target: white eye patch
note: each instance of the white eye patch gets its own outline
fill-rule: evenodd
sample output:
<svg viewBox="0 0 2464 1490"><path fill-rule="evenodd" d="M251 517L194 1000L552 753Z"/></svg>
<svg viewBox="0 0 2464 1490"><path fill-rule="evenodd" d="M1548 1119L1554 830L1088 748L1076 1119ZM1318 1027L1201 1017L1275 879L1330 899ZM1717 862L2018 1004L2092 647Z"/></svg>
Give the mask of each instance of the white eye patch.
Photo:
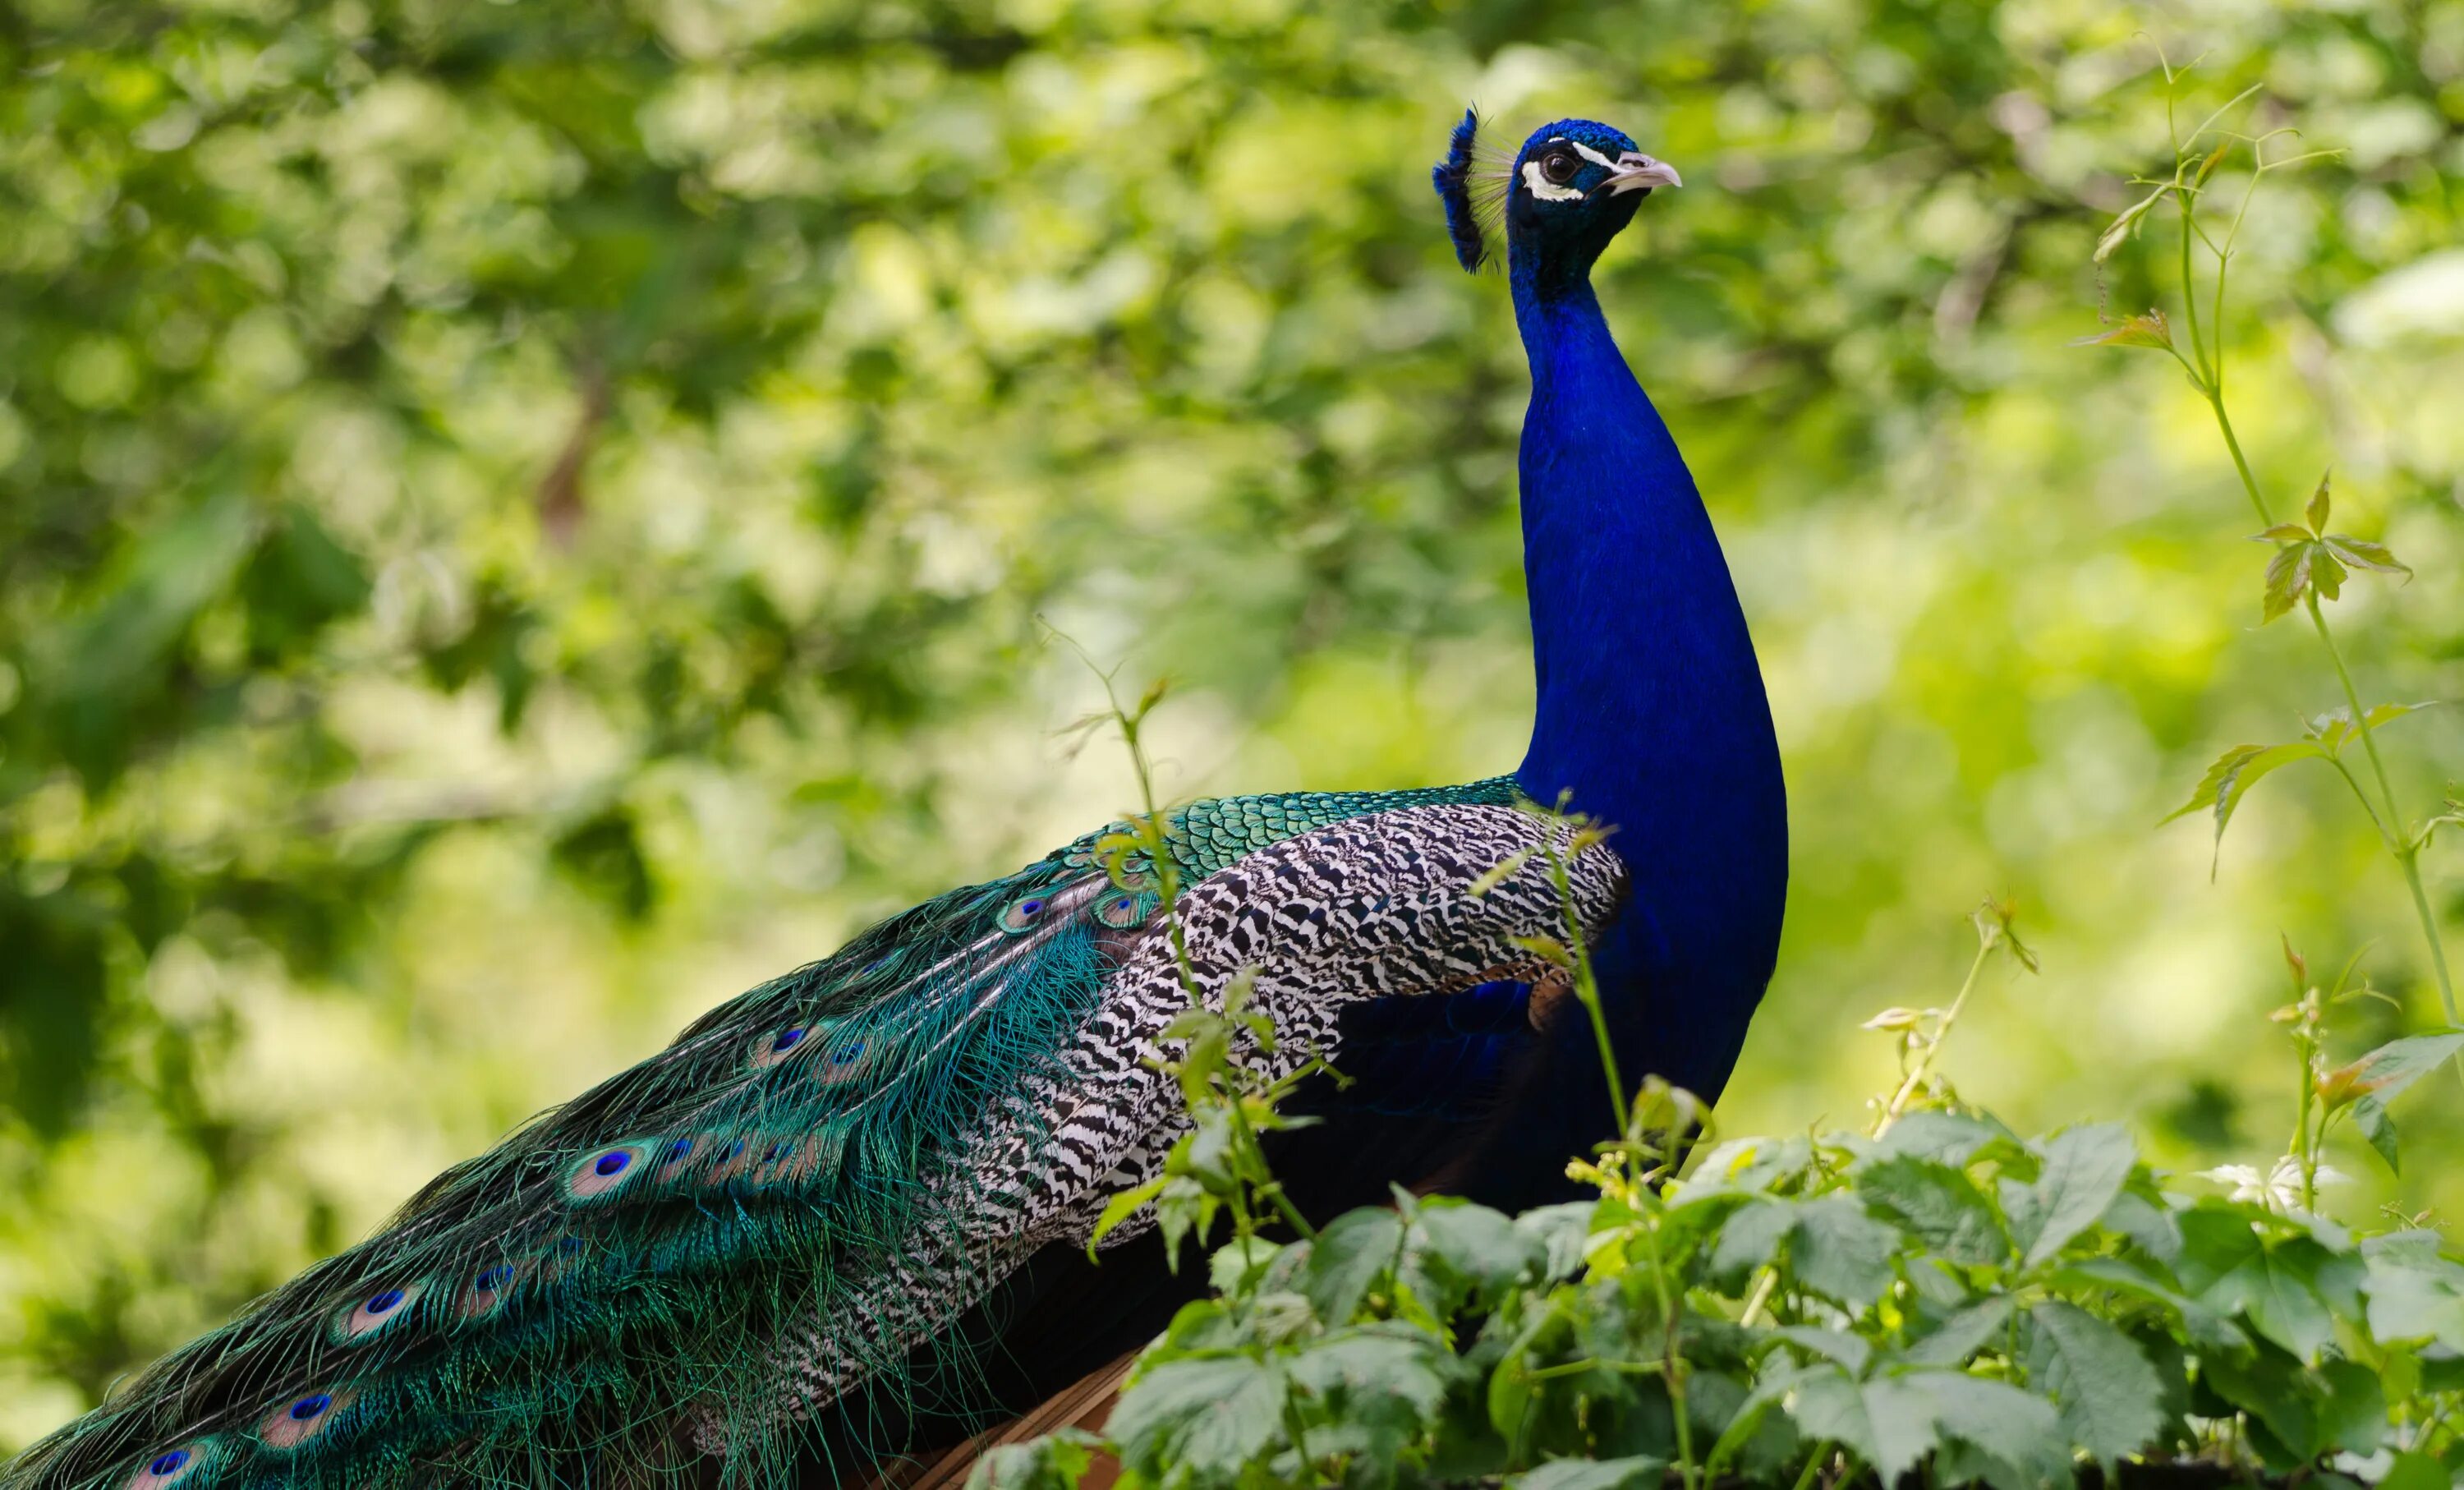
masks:
<svg viewBox="0 0 2464 1490"><path fill-rule="evenodd" d="M1571 185L1559 186L1547 181L1537 161L1527 161L1522 167L1523 181L1533 196L1545 201L1580 201L1586 196L1584 190Z"/></svg>

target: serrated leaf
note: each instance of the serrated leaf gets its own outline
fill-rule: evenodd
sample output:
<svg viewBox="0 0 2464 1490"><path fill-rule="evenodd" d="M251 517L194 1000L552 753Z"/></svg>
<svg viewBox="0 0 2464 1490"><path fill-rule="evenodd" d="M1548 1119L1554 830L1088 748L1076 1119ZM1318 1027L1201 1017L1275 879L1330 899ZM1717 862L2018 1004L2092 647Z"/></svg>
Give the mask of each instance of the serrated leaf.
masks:
<svg viewBox="0 0 2464 1490"><path fill-rule="evenodd" d="M2330 515L2332 500L2330 489L2332 472L2323 472L2305 507L2305 517L2312 534L2323 534Z"/></svg>
<svg viewBox="0 0 2464 1490"><path fill-rule="evenodd" d="M1934 1110L1922 1110L1904 1116L1876 1142L1874 1152L1880 1156L1905 1155L1934 1160L1954 1167L1966 1166L1987 1146L2011 1136L1997 1125L1963 1115Z"/></svg>
<svg viewBox="0 0 2464 1490"><path fill-rule="evenodd" d="M2400 1140L2395 1123L2382 1102L2375 1097L2365 1095L2354 1099L2352 1109L2356 1127L2369 1145L2388 1166L2391 1172L2400 1173Z"/></svg>
<svg viewBox="0 0 2464 1490"><path fill-rule="evenodd" d="M2115 323L2102 332L2076 339L2072 345L2137 346L2169 350L2172 345L2169 325L2161 309L2153 309Z"/></svg>
<svg viewBox="0 0 2464 1490"><path fill-rule="evenodd" d="M1840 1372L1815 1373L1800 1380L1789 1404L1790 1412L1805 1437L1837 1441L1857 1453L1885 1485L1892 1483L1939 1443L1933 1405L1925 1391L1889 1376L1860 1383Z"/></svg>
<svg viewBox="0 0 2464 1490"><path fill-rule="evenodd" d="M1771 1333L1854 1373L1861 1373L1871 1357L1872 1348L1864 1338L1845 1331L1813 1326L1785 1326L1774 1328Z"/></svg>
<svg viewBox="0 0 2464 1490"><path fill-rule="evenodd" d="M2180 1228L2169 1210L2125 1187L2101 1219L2103 1227L2127 1238L2145 1253L2169 1265L2179 1258L2182 1241Z"/></svg>
<svg viewBox="0 0 2464 1490"><path fill-rule="evenodd" d="M1551 1460L1507 1481L1522 1490L1657 1490L1668 1466L1665 1459L1642 1456L1603 1460L1573 1459Z"/></svg>
<svg viewBox="0 0 2464 1490"><path fill-rule="evenodd" d="M2464 1031L2400 1038L2371 1051L2353 1062L2327 1073L2318 1081L2319 1095L2333 1108L2367 1096L2385 1104L2464 1048Z"/></svg>
<svg viewBox="0 0 2464 1490"><path fill-rule="evenodd" d="M1877 1209L1938 1255L1964 1265L2003 1261L2012 1246L1991 1203L1963 1172L1940 1163L1911 1156L1896 1156L1858 1171L1857 1190L1871 1208Z"/></svg>
<svg viewBox="0 0 2464 1490"><path fill-rule="evenodd" d="M2326 753L2317 740L2306 739L2272 746L2238 746L2227 752L2211 766L2189 802L2167 818L2167 822L2206 805L2213 809L2215 843L2219 847L2229 822L2249 791L2264 776L2301 759L2323 756Z"/></svg>
<svg viewBox="0 0 2464 1490"><path fill-rule="evenodd" d="M2162 1384L2142 1350L2122 1331L2068 1303L2049 1301L2034 1305L2029 1314L2035 1326L2030 1380L2056 1400L2063 1426L2073 1443L2107 1464L2122 1457L2141 1451L2162 1427Z"/></svg>
<svg viewBox="0 0 2464 1490"><path fill-rule="evenodd" d="M2045 1143L2039 1177L2028 1192L2026 1214L2010 1216L2013 1238L2023 1249L2022 1266L2035 1267L2058 1253L2072 1239L2097 1223L2120 1194L2137 1161L2136 1149L2126 1128L2115 1123L2069 1128Z"/></svg>
<svg viewBox="0 0 2464 1490"><path fill-rule="evenodd" d="M976 1461L965 1482L966 1490L1076 1490L1091 1465L1098 1438L1082 1429L1066 1426L1030 1441L996 1446Z"/></svg>
<svg viewBox="0 0 2464 1490"><path fill-rule="evenodd" d="M2341 534L2326 534L2320 541L2346 566L2377 573L2412 575L2411 569L2398 560L2385 545Z"/></svg>
<svg viewBox="0 0 2464 1490"><path fill-rule="evenodd" d="M2228 1315L2241 1314L2256 1331L2305 1361L2314 1361L2334 1336L2334 1313L2329 1304L2330 1293L2342 1299L2358 1278L2349 1277L2355 1259L2337 1256L2314 1238L2267 1237L2254 1230L2249 1216L2233 1207L2203 1203L2182 1214L2186 1248L2179 1273L2191 1296Z"/></svg>
<svg viewBox="0 0 2464 1490"><path fill-rule="evenodd" d="M1581 1268L1598 1202L1584 1200L1545 1206L1522 1213L1514 1220L1515 1229L1541 1247L1549 1278L1568 1277Z"/></svg>
<svg viewBox="0 0 2464 1490"><path fill-rule="evenodd" d="M1785 1201L1760 1200L1742 1207L1728 1217L1712 1248L1710 1267L1713 1278L1732 1285L1748 1273L1773 1260L1782 1238L1787 1236L1795 1221L1793 1204Z"/></svg>
<svg viewBox="0 0 2464 1490"><path fill-rule="evenodd" d="M1412 1253L1424 1266L1432 1264L1470 1295L1493 1300L1503 1290L1537 1272L1547 1259L1541 1244L1516 1230L1508 1216L1485 1207L1446 1199L1431 1199L1420 1209L1412 1230Z"/></svg>
<svg viewBox="0 0 2464 1490"><path fill-rule="evenodd" d="M2209 1304L2168 1287L2118 1258L2097 1257L2076 1260L2057 1271L2050 1282L2056 1286L2072 1292L2113 1289L2159 1304L2171 1310L2182 1322L2184 1335L2206 1350L2239 1351L2249 1348L2249 1338L2238 1326Z"/></svg>
<svg viewBox="0 0 2464 1490"><path fill-rule="evenodd" d="M1966 1442L2026 1473L2029 1482L2040 1484L2059 1479L2070 1459L2063 1423L2055 1404L2010 1384L1952 1371L1912 1371L1902 1380L1929 1398L1938 1431L1945 1436Z"/></svg>
<svg viewBox="0 0 2464 1490"><path fill-rule="evenodd" d="M1287 1383L1280 1369L1243 1356L1168 1360L1146 1369L1121 1396L1107 1424L1108 1434L1120 1447L1124 1463L1149 1478L1159 1480L1169 1471L1196 1471L1206 1479L1229 1479L1280 1437Z"/></svg>
<svg viewBox="0 0 2464 1490"><path fill-rule="evenodd" d="M2441 1254L2441 1238L2434 1232L2415 1230L2375 1237L2363 1244L2365 1274L2362 1286L2366 1300L2366 1322L2374 1337L2387 1343L2432 1340L2450 1348L2464 1351L2464 1264Z"/></svg>
<svg viewBox="0 0 2464 1490"><path fill-rule="evenodd" d="M1444 1405L1454 1357L1436 1337L1392 1325L1371 1326L1323 1338L1288 1358L1290 1379L1346 1425L1365 1431L1368 1446L1383 1460L1390 1460L1404 1444L1422 1434Z"/></svg>
<svg viewBox="0 0 2464 1490"><path fill-rule="evenodd" d="M1969 1356L2002 1332L2014 1312L2015 1303L2009 1295L1994 1295L1960 1309L1944 1319L1934 1329L1909 1346L1903 1355L1915 1364L1952 1367L1963 1365Z"/></svg>
<svg viewBox="0 0 2464 1490"><path fill-rule="evenodd" d="M2270 526L2252 537L2254 541L2300 542L2310 540L2314 536L2308 529L2293 523L2280 523Z"/></svg>
<svg viewBox="0 0 2464 1490"><path fill-rule="evenodd" d="M2313 540L2305 539L2283 546L2272 557L2265 572L2263 589L2262 623L2268 623L2287 613L2306 592L2310 579L2311 559L2317 548Z"/></svg>
<svg viewBox="0 0 2464 1490"><path fill-rule="evenodd" d="M1794 1223L1789 1231L1790 1258L1797 1282L1856 1313L1872 1304L1894 1280L1891 1260L1900 1241L1896 1230L1867 1216L1862 1207L1846 1194L1835 1194L1794 1207Z"/></svg>
<svg viewBox="0 0 2464 1490"><path fill-rule="evenodd" d="M1322 1229L1312 1243L1299 1284L1322 1322L1331 1329L1351 1321L1378 1276L1397 1259L1404 1234L1402 1218L1385 1210L1360 1209L1344 1214Z"/></svg>
<svg viewBox="0 0 2464 1490"><path fill-rule="evenodd" d="M1116 1193L1108 1198L1089 1238L1088 1248L1090 1259L1103 1238L1162 1192L1169 1180L1167 1176L1158 1176L1129 1190Z"/></svg>
<svg viewBox="0 0 2464 1490"><path fill-rule="evenodd" d="M2093 262L2102 264L2134 230L2141 220L2173 188L2168 184L2161 186L2122 211L2100 237L2093 254Z"/></svg>

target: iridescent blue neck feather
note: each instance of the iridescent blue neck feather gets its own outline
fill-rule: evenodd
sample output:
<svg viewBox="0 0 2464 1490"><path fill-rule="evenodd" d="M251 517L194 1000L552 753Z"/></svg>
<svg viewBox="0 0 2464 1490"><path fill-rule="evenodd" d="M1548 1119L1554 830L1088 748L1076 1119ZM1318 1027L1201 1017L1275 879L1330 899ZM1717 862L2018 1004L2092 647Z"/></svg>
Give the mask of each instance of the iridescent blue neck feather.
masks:
<svg viewBox="0 0 2464 1490"><path fill-rule="evenodd" d="M1632 868L1633 900L1600 953L1604 987L1626 1072L1654 1071L1708 1096L1723 1085L1775 960L1787 875L1786 795L1766 695L1745 618L1708 515L1674 440L1617 347L1588 276L1595 259L1633 211L1632 204L1535 202L1516 182L1507 208L1508 273L1533 385L1520 449L1521 502L1537 680L1537 716L1518 781L1542 802L1569 791L1575 808L1617 827L1613 844ZM1573 127L1545 127L1523 153Z"/></svg>

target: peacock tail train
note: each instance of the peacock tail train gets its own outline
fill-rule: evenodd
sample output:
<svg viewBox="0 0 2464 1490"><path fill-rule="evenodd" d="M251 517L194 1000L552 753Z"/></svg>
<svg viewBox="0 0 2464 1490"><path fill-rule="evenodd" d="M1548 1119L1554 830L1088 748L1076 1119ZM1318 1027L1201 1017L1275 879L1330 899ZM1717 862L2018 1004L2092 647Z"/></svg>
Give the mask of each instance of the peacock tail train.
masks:
<svg viewBox="0 0 2464 1490"><path fill-rule="evenodd" d="M800 1428L855 1385L895 1402L925 1359L939 1372L974 1369L963 1346L933 1349L949 1324L1040 1245L1084 1243L1108 1196L1154 1172L1184 1121L1175 1094L1143 1061L1188 997L1169 956L1152 864L1103 865L1095 833L1003 879L949 892L868 930L832 954L717 1007L659 1054L551 1112L425 1187L382 1232L275 1290L230 1326L177 1351L0 1474L6 1490L658 1484L779 1482L812 1446ZM1510 938L1551 931L1562 918L1542 863L1485 894L1468 893L1482 874L1567 829L1501 778L1458 788L1379 794L1295 794L1204 800L1170 815L1165 842L1185 886L1178 909L1199 988L1211 998L1245 970L1292 1051L1332 1043L1347 1003L1452 994L1537 975ZM1605 924L1622 889L1620 862L1595 847L1573 864L1586 925ZM848 1477L902 1447L856 1434Z"/></svg>

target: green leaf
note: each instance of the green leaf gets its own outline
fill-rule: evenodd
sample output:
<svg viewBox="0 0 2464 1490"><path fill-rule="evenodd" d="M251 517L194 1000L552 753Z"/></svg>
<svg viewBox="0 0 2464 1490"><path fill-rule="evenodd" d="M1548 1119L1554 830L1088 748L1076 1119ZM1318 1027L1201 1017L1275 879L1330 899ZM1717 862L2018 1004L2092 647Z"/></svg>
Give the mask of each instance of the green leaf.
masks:
<svg viewBox="0 0 2464 1490"><path fill-rule="evenodd" d="M1106 1427L1121 1450L1124 1463L1151 1479L1160 1479L1169 1472L1196 1472L1205 1479L1229 1479L1279 1439L1288 1386L1281 1369L1243 1356L1167 1360L1143 1371L1120 1398Z"/></svg>
<svg viewBox="0 0 2464 1490"><path fill-rule="evenodd" d="M1540 1207L1518 1215L1513 1223L1517 1231L1539 1246L1545 1258L1544 1270L1550 1279L1566 1278L1582 1268L1598 1201L1583 1200Z"/></svg>
<svg viewBox="0 0 2464 1490"><path fill-rule="evenodd" d="M1962 1365L1978 1349L2000 1335L2014 1312L2015 1303L2009 1295L1994 1295L1952 1312L1932 1330L1910 1345L1903 1353L1906 1359L1915 1364L1952 1367Z"/></svg>
<svg viewBox="0 0 2464 1490"><path fill-rule="evenodd" d="M1841 1373L1816 1373L1800 1380L1790 1402L1790 1413L1807 1438L1835 1440L1859 1455L1883 1484L1890 1484L1938 1444L1935 1409L1927 1392L1898 1378L1885 1377L1859 1383Z"/></svg>
<svg viewBox="0 0 2464 1490"><path fill-rule="evenodd" d="M1393 1463L1404 1447L1430 1429L1445 1404L1454 1357L1438 1338L1399 1325L1381 1325L1325 1338L1289 1358L1290 1378L1350 1434L1356 1449L1380 1463ZM1312 1453L1326 1452L1311 1433Z"/></svg>
<svg viewBox="0 0 2464 1490"><path fill-rule="evenodd" d="M1402 1218L1386 1210L1361 1209L1344 1214L1321 1230L1309 1248L1300 1285L1322 1322L1331 1329L1351 1321L1378 1276L1397 1260L1404 1234Z"/></svg>
<svg viewBox="0 0 2464 1490"><path fill-rule="evenodd" d="M2160 309L2152 309L2145 313L2127 318L2101 332L2073 340L2073 345L2136 346L2169 350L2173 344L2167 318Z"/></svg>
<svg viewBox="0 0 2464 1490"><path fill-rule="evenodd" d="M1505 1290L1537 1273L1547 1262L1546 1251L1501 1212L1451 1198L1433 1198L1422 1205L1413 1228L1414 1254L1424 1264L1431 1263L1472 1296L1493 1301Z"/></svg>
<svg viewBox="0 0 2464 1490"><path fill-rule="evenodd" d="M1772 1335L1793 1344L1818 1357L1835 1363L1853 1373L1861 1373L1871 1357L1873 1348L1864 1338L1846 1331L1815 1326L1784 1326L1772 1329Z"/></svg>
<svg viewBox="0 0 2464 1490"><path fill-rule="evenodd" d="M2076 1260L2056 1273L2051 1281L2055 1286L2073 1291L2116 1290L2162 1304L2181 1320L2185 1335L2205 1349L2234 1351L2248 1349L2249 1339L2238 1326L2206 1303L2167 1287L2119 1258L2098 1257Z"/></svg>
<svg viewBox="0 0 2464 1490"><path fill-rule="evenodd" d="M2240 800L2262 777L2298 760L2325 756L2327 752L2318 741L2306 739L2272 746L2241 745L2225 752L2209 769L2189 800L2162 821L2168 822L2202 808L2213 808L2215 841L2218 845Z"/></svg>
<svg viewBox="0 0 2464 1490"><path fill-rule="evenodd" d="M2328 1287L2341 1296L2348 1280L2322 1275L2347 1272L2356 1260L2337 1256L2311 1237L2269 1237L2253 1230L2250 1215L2238 1208L2205 1201L2182 1214L2186 1251L2179 1272L2192 1296L2227 1314L2241 1313L2256 1331L2305 1361L2314 1361L2333 1337L2334 1316L2328 1302Z"/></svg>
<svg viewBox="0 0 2464 1490"><path fill-rule="evenodd" d="M1794 1223L1789 1233L1791 1261L1798 1282L1858 1313L1874 1302L1894 1280L1891 1260L1900 1244L1896 1230L1871 1217L1851 1196L1837 1193L1795 1206Z"/></svg>
<svg viewBox="0 0 2464 1490"><path fill-rule="evenodd" d="M2145 1254L2169 1265L2179 1258L2182 1244L2181 1229L2168 1209L2126 1187L2102 1216L2101 1225L2128 1238Z"/></svg>
<svg viewBox="0 0 2464 1490"><path fill-rule="evenodd" d="M2026 1193L2028 1204L2009 1217L2013 1237L2023 1250L2023 1266L2033 1268L2056 1255L2074 1238L2096 1224L2120 1194L2137 1161L2135 1145L2126 1128L2117 1124L2100 1124L2067 1129L2044 1143L2039 1178Z"/></svg>
<svg viewBox="0 0 2464 1490"><path fill-rule="evenodd" d="M2305 517L2311 534L2323 534L2331 513L2332 499L2330 490L2332 471L2324 471L2305 508Z"/></svg>
<svg viewBox="0 0 2464 1490"><path fill-rule="evenodd" d="M1253 1237L1244 1239L1238 1238L1214 1252L1209 1262L1210 1286L1219 1294L1235 1295L1243 1292L1246 1285L1263 1273L1282 1249L1279 1244Z"/></svg>
<svg viewBox="0 0 2464 1490"><path fill-rule="evenodd" d="M1876 1142L1874 1151L1878 1156L1904 1155L1934 1160L1954 1167L1966 1166L1987 1146L2012 1137L2001 1126L1968 1116L1935 1110L1919 1110L1901 1119Z"/></svg>
<svg viewBox="0 0 2464 1490"><path fill-rule="evenodd" d="M1779 1246L1795 1222L1794 1206L1790 1201L1759 1200L1741 1207L1727 1219L1713 1246L1709 1265L1713 1278L1733 1286L1748 1273L1773 1260Z"/></svg>
<svg viewBox="0 0 2464 1490"><path fill-rule="evenodd" d="M1666 1459L1644 1456L1600 1460L1577 1459L1553 1459L1507 1481L1523 1490L1657 1490L1668 1467Z"/></svg>
<svg viewBox="0 0 2464 1490"><path fill-rule="evenodd" d="M2450 1348L2464 1352L2464 1264L2443 1255L2438 1233L2414 1229L2370 1238L2362 1245L2365 1272L2362 1286L2366 1302L2365 1319L2372 1335L2384 1343L2433 1340Z"/></svg>
<svg viewBox="0 0 2464 1490"><path fill-rule="evenodd" d="M1092 1464L1094 1451L1102 1440L1081 1429L1066 1426L1030 1441L997 1446L975 1462L965 1482L966 1490L1075 1490Z"/></svg>
<svg viewBox="0 0 2464 1490"><path fill-rule="evenodd" d="M2371 1148L2388 1166L2392 1173L2401 1173L2400 1140L2395 1123L2382 1102L2374 1096L2364 1095L2355 1099L2352 1105L2352 1113L2358 1129Z"/></svg>
<svg viewBox="0 0 2464 1490"><path fill-rule="evenodd" d="M2142 219L2175 187L2168 183L2158 186L2146 196L2123 210L2100 237L2093 254L2094 263L2102 264L2135 230Z"/></svg>
<svg viewBox="0 0 2464 1490"><path fill-rule="evenodd" d="M1947 1437L1963 1441L2019 1470L2028 1484L2060 1483L2068 1471L2069 1446L2061 1418L2053 1403L2013 1385L1955 1371L1917 1371L1901 1378L1908 1386L1924 1393L1932 1409L1937 1429Z"/></svg>
<svg viewBox="0 0 2464 1490"><path fill-rule="evenodd" d="M1934 1252L1963 1265L1991 1263L2005 1260L2012 1246L1991 1203L1963 1172L1930 1160L1901 1155L1864 1168L1857 1172L1857 1190L1871 1208L1878 1209Z"/></svg>
<svg viewBox="0 0 2464 1490"><path fill-rule="evenodd" d="M2419 1078L2436 1068L2464 1048L2464 1031L2400 1038L2371 1051L2348 1064L2327 1073L2319 1083L2319 1094L2333 1108L2365 1097L2375 1098L2381 1105L2393 1099Z"/></svg>
<svg viewBox="0 0 2464 1490"><path fill-rule="evenodd" d="M2063 1426L2075 1444L2104 1463L2140 1451L2162 1428L2162 1385L2152 1366L2134 1342L2112 1326L2070 1304L2048 1300L2033 1306L2029 1315L2035 1326L2030 1364L2032 1383L2056 1400Z"/></svg>
<svg viewBox="0 0 2464 1490"><path fill-rule="evenodd" d="M2400 574L2409 577L2414 571L2397 559L2385 545L2341 534L2326 534L2320 540L2342 563L2351 568L2385 574Z"/></svg>
<svg viewBox="0 0 2464 1490"><path fill-rule="evenodd" d="M2453 1480L2448 1469L2436 1458L2425 1453L2408 1452L2397 1456L2378 1483L2378 1490L2452 1490Z"/></svg>
<svg viewBox="0 0 2464 1490"><path fill-rule="evenodd" d="M2278 618L2289 611L2306 592L2309 584L2312 556L2317 551L2314 540L2305 539L2283 546L2272 557L2265 572L2262 609L2263 624Z"/></svg>
<svg viewBox="0 0 2464 1490"><path fill-rule="evenodd" d="M1091 1260L1105 1237L1128 1219L1142 1207L1158 1196L1170 1180L1160 1175L1138 1186L1112 1194L1108 1199L1089 1237L1088 1252Z"/></svg>

